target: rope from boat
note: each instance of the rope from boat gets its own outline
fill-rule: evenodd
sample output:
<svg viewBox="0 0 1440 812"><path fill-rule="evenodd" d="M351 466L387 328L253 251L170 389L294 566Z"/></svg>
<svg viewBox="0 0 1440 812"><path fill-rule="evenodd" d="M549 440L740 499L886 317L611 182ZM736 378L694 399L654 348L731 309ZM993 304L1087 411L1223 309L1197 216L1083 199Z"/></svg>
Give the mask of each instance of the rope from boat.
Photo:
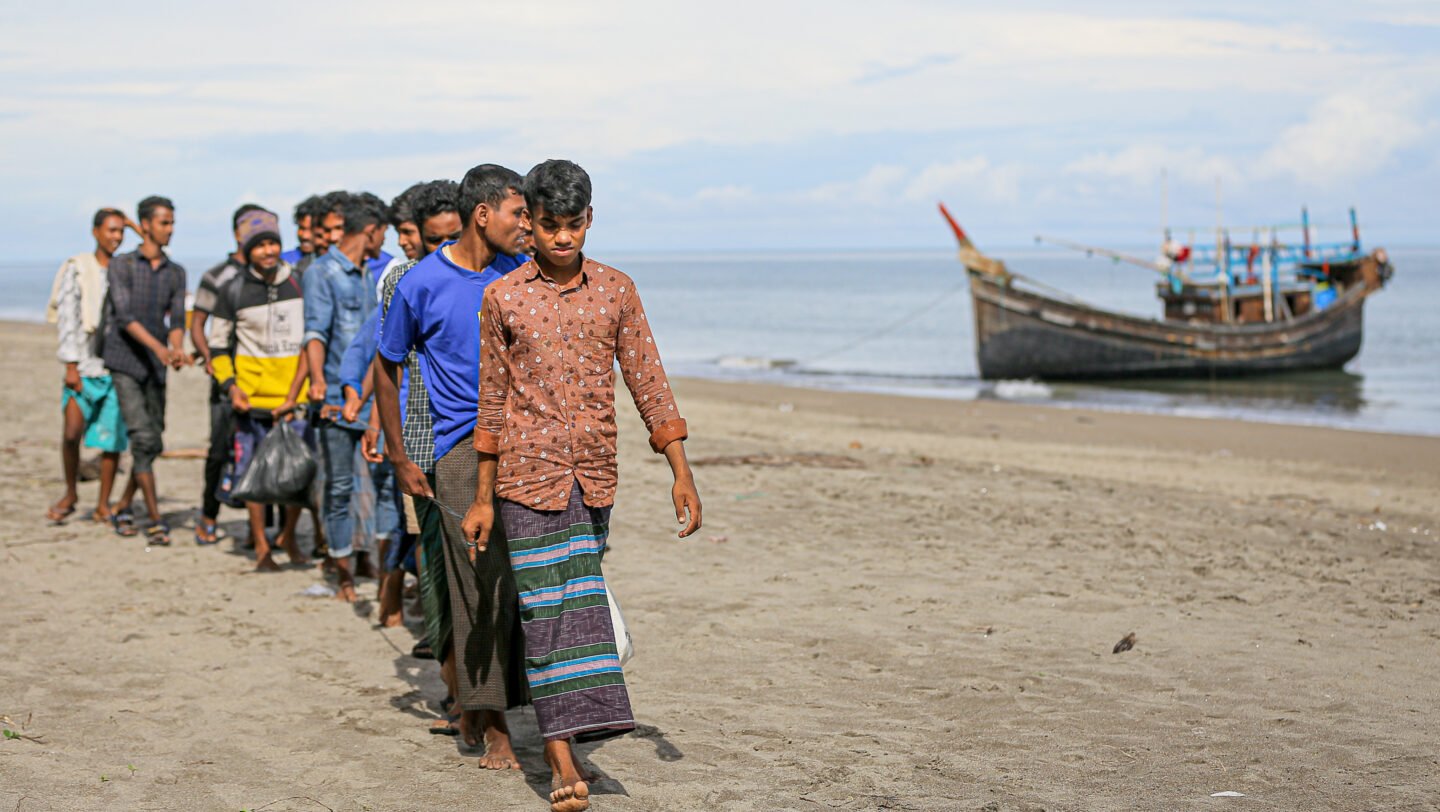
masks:
<svg viewBox="0 0 1440 812"><path fill-rule="evenodd" d="M931 300L924 305L909 312L878 330L865 333L859 337L827 351L801 360L801 364L807 365L848 351L862 345L889 335L908 325L913 319L934 309L968 286L968 280L964 280L956 286L946 291L936 298Z"/></svg>

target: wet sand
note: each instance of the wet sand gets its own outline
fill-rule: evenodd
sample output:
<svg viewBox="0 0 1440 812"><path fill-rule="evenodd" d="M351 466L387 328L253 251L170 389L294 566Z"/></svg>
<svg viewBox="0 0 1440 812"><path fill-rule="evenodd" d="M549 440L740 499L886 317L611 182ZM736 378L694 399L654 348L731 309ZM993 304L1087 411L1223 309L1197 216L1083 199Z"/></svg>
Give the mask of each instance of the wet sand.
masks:
<svg viewBox="0 0 1440 812"><path fill-rule="evenodd" d="M1440 440L1333 430L678 381L707 522L695 541L675 541L666 465L649 451L633 409L622 408L621 489L606 570L637 642L628 677L641 731L581 751L606 778L595 784L594 810L751 810L1433 809L1440 792L1434 732L1440 724ZM426 734L443 692L435 664L408 657L420 625L377 631L373 608L298 595L322 579L315 570L256 576L242 550L194 547L188 529L201 485L200 459L165 459L158 466L164 509L185 525L172 549L153 549L79 520L50 528L42 513L60 493L58 383L51 328L0 323L0 461L13 519L0 534L0 713L24 739L0 739L0 810L542 810L548 782L531 713L511 714L525 774L484 774L452 739ZM168 448L201 447L207 430L204 378L193 368L171 378ZM222 516L232 537L245 530L239 511ZM1132 631L1134 650L1110 653Z"/></svg>

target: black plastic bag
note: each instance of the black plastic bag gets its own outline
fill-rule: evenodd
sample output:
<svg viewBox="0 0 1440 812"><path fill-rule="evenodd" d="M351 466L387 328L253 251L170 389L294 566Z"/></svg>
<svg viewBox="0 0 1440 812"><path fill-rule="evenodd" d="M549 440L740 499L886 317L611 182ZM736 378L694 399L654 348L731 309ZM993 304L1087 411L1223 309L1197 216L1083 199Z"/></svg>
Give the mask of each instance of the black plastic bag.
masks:
<svg viewBox="0 0 1440 812"><path fill-rule="evenodd" d="M231 492L232 498L246 502L302 506L310 505L310 486L318 468L317 460L302 438L288 423L280 421L260 442L249 465Z"/></svg>

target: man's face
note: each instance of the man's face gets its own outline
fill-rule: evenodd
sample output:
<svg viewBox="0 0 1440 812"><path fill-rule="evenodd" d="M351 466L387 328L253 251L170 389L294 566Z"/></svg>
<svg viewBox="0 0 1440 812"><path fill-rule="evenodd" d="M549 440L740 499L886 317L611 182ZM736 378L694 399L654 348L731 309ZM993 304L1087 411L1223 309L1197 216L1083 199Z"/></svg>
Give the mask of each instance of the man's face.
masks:
<svg viewBox="0 0 1440 812"><path fill-rule="evenodd" d="M139 224L143 236L162 248L168 246L173 234L175 222L173 210L167 207L160 207L152 211L150 218L141 220Z"/></svg>
<svg viewBox="0 0 1440 812"><path fill-rule="evenodd" d="M377 258L383 246L388 227L385 223L369 225L363 231L366 236L366 243L364 256L368 259Z"/></svg>
<svg viewBox="0 0 1440 812"><path fill-rule="evenodd" d="M321 219L321 227L317 229L312 229L312 238L315 244L315 249L317 253L326 251L332 245L339 242L343 235L344 223L343 216L338 212L329 212Z"/></svg>
<svg viewBox="0 0 1440 812"><path fill-rule="evenodd" d="M396 226L397 234L397 241L407 259L414 260L422 257L422 251L420 230L414 221L403 221Z"/></svg>
<svg viewBox="0 0 1440 812"><path fill-rule="evenodd" d="M587 232L593 221L593 211L590 207L578 214L565 216L552 214L541 206L532 212L533 232L535 247L539 254L551 264L564 267L573 263L577 260L584 245Z"/></svg>
<svg viewBox="0 0 1440 812"><path fill-rule="evenodd" d="M458 212L442 212L426 219L423 227L420 231L423 249L423 255L427 256L437 250L444 242L458 240L463 233L463 229Z"/></svg>
<svg viewBox="0 0 1440 812"><path fill-rule="evenodd" d="M124 219L118 216L113 215L105 218L100 225L92 229L92 233L95 239L97 247L109 254L114 254L123 241L125 225Z"/></svg>
<svg viewBox="0 0 1440 812"><path fill-rule="evenodd" d="M310 215L304 215L298 219L296 226L299 245L299 249L302 254L310 254L314 249L314 245L312 235L311 223L312 219Z"/></svg>
<svg viewBox="0 0 1440 812"><path fill-rule="evenodd" d="M251 267L262 273L268 273L276 269L280 263L281 246L280 241L266 238L251 248L249 259Z"/></svg>
<svg viewBox="0 0 1440 812"><path fill-rule="evenodd" d="M530 230L530 216L523 196L511 189L498 205L492 207L484 202L477 207L474 222L482 231L485 240L499 252L513 257L522 250Z"/></svg>

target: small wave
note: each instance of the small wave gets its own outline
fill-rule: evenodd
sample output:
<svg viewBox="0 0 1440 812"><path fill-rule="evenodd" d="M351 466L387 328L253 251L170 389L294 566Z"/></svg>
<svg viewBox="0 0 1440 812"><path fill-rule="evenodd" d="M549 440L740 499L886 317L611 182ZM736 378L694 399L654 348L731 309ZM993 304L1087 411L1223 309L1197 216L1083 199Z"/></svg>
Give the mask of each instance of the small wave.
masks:
<svg viewBox="0 0 1440 812"><path fill-rule="evenodd" d="M785 369L795 366L797 361L789 359L777 359L755 356L723 356L715 360L715 365L724 369L752 369L756 370L771 369Z"/></svg>
<svg viewBox="0 0 1440 812"><path fill-rule="evenodd" d="M1002 380L993 385L992 390L993 396L1006 400L1050 400L1053 396L1053 390L1043 383L1033 380Z"/></svg>

